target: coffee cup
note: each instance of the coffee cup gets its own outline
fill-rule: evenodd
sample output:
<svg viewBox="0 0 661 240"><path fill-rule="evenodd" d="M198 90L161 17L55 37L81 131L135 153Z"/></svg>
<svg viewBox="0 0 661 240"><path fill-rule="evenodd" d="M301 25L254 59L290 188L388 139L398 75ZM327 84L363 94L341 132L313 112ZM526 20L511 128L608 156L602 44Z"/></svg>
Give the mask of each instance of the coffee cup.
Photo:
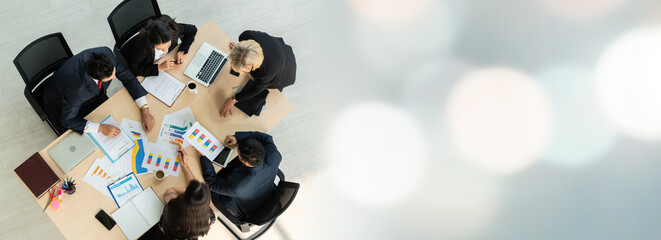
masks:
<svg viewBox="0 0 661 240"><path fill-rule="evenodd" d="M162 170L156 170L154 173L155 178L160 181L161 180L162 180L167 177L166 173Z"/></svg>
<svg viewBox="0 0 661 240"><path fill-rule="evenodd" d="M196 90L197 84L195 81L191 81L186 84L188 85L186 85L189 91L195 94L197 94L197 88Z"/></svg>

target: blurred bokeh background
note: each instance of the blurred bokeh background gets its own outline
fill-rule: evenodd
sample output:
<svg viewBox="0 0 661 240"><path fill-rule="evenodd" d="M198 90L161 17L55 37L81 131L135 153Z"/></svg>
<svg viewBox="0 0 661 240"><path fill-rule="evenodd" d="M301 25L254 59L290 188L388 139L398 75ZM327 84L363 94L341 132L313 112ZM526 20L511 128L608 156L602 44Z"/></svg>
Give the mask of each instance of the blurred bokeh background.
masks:
<svg viewBox="0 0 661 240"><path fill-rule="evenodd" d="M660 172L661 100L661 2L641 0L347 0L328 3L328 15L323 16L329 30L323 58L328 60L321 76L326 78L323 98L330 101L324 136L324 165L316 179L319 187L314 191L320 202L312 216L328 220L319 237L326 239L659 239L661 212Z"/></svg>

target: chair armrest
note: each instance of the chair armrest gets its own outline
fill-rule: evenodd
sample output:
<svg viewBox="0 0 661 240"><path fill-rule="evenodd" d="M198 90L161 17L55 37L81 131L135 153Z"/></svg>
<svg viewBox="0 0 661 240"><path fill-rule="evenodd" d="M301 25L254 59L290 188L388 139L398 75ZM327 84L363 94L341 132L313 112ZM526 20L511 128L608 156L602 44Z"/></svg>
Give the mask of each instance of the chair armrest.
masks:
<svg viewBox="0 0 661 240"><path fill-rule="evenodd" d="M278 168L277 175L277 176L279 179L279 181L285 181L285 177L283 172Z"/></svg>

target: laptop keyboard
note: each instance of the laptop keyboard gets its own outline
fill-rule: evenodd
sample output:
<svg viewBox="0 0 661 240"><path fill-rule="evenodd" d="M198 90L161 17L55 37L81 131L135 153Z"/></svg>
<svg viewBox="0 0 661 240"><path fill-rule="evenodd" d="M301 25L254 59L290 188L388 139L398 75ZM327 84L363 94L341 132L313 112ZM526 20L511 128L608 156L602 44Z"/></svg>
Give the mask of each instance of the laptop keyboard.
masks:
<svg viewBox="0 0 661 240"><path fill-rule="evenodd" d="M206 83L208 83L216 76L218 71L215 71L221 63L223 64L227 61L224 61L224 57L216 51L212 51L210 55L205 62L200 70L197 74L196 77L202 81Z"/></svg>

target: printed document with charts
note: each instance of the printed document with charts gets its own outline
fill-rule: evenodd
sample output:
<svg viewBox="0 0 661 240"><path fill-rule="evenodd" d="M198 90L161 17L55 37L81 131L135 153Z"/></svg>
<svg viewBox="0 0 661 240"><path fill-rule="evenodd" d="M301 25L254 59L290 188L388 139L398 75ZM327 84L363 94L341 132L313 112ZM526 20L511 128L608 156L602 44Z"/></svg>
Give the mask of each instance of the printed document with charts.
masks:
<svg viewBox="0 0 661 240"><path fill-rule="evenodd" d="M171 107L174 102L185 88L185 84L180 81L164 71L160 71L158 76L152 76L144 78L142 85L145 90L164 103L168 106Z"/></svg>

